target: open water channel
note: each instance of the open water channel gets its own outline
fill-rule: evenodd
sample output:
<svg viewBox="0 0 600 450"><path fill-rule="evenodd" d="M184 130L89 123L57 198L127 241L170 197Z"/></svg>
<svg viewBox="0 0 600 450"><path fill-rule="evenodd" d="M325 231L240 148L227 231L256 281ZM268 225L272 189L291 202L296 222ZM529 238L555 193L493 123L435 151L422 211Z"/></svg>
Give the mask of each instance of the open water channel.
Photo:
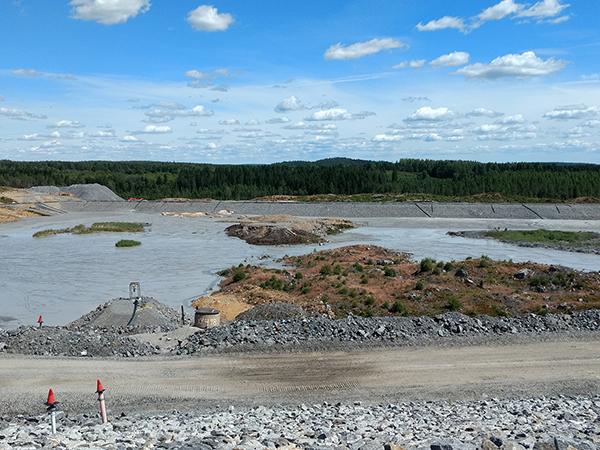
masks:
<svg viewBox="0 0 600 450"><path fill-rule="evenodd" d="M285 255L297 255L351 244L373 244L413 254L415 261L427 257L445 261L461 260L469 256L478 257L484 254L496 260L530 261L567 266L577 270L596 271L600 269L600 256L543 249L525 248L491 241L447 236L447 231L505 228L535 229L540 228L580 231L600 231L600 221L449 219L413 219L392 218L354 219L362 227L330 238L325 246L253 246L239 239L226 236L224 230L229 224L222 219L173 217L129 211L109 213L72 213L56 216L26 219L19 222L0 224L0 327L9 329L26 324L35 324L41 314L45 325L64 325L114 298L128 297L129 282L140 282L142 295L153 297L177 309L182 305L188 309L191 301L219 289L217 271L242 263L261 264L272 267L277 265L276 260ZM105 221L142 222L151 224L144 233L72 235L66 234L36 239L31 236L37 231L72 227L79 224L89 225ZM142 246L131 248L116 248L115 243L122 238L142 241Z"/></svg>

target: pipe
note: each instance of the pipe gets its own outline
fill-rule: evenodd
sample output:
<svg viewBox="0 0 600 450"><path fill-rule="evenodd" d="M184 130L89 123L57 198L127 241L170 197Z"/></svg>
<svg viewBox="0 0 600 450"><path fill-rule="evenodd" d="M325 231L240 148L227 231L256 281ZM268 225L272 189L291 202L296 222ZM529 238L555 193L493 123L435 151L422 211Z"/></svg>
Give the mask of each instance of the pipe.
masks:
<svg viewBox="0 0 600 450"><path fill-rule="evenodd" d="M135 316L138 306L138 299L136 298L134 302L134 308L133 313L131 317L126 326L129 326L133 320Z"/></svg>

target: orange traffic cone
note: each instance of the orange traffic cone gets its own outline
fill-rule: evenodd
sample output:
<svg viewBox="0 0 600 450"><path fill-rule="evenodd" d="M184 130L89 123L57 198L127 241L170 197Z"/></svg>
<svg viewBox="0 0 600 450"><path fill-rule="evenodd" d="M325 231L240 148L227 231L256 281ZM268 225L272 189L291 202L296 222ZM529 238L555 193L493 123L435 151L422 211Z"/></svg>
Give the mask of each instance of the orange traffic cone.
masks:
<svg viewBox="0 0 600 450"><path fill-rule="evenodd" d="M52 388L49 391L48 398L46 404L46 405L50 407L55 405L56 403Z"/></svg>
<svg viewBox="0 0 600 450"><path fill-rule="evenodd" d="M101 380L97 380L97 391L95 392L100 393L101 393L105 391L105 390L102 385L100 381Z"/></svg>
<svg viewBox="0 0 600 450"><path fill-rule="evenodd" d="M43 322L42 315L40 315L38 321L39 326L41 329Z"/></svg>

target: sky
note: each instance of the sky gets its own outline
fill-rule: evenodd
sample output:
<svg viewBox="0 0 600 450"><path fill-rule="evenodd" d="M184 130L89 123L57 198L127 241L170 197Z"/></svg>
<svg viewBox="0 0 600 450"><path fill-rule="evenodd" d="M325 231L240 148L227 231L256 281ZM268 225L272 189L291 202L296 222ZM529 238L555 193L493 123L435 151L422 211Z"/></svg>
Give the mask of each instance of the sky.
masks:
<svg viewBox="0 0 600 450"><path fill-rule="evenodd" d="M340 157L392 161L408 158L467 160L487 162L543 161L600 163L600 7L594 0L548 0L529 2L517 0L318 0L226 0L207 3L196 0L3 0L0 13L0 158L16 161L148 160L226 164L255 164Z"/></svg>

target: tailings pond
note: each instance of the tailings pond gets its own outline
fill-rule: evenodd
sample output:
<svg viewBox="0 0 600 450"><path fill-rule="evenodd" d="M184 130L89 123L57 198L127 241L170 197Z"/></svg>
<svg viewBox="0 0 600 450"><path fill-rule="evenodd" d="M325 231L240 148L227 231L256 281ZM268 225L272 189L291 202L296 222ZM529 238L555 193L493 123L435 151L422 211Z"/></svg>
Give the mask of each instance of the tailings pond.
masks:
<svg viewBox="0 0 600 450"><path fill-rule="evenodd" d="M45 325L64 325L114 298L127 297L130 282L140 282L142 296L153 297L177 309L184 305L188 314L190 301L219 289L217 271L242 263L275 267L277 259L285 255L298 255L320 250L355 244L373 244L413 254L416 261L429 256L437 260L450 261L486 255L495 260L532 261L549 264L558 264L579 270L596 271L600 269L600 256L534 248L524 248L492 241L446 236L447 231L491 229L495 228L530 229L544 228L577 231L600 231L600 221L520 220L401 218L353 219L362 227L329 238L330 242L322 246L313 245L288 247L252 246L236 238L227 237L224 231L229 224L224 219L175 217L129 211L108 213L72 213L49 217L27 219L19 222L0 224L0 253L2 264L0 283L0 327L10 329L26 324L34 325L42 314ZM144 233L109 233L82 235L61 234L44 238L32 238L35 232L48 229L58 229L107 221L141 222L150 224ZM133 239L142 242L140 247L116 248L115 243L122 239Z"/></svg>

